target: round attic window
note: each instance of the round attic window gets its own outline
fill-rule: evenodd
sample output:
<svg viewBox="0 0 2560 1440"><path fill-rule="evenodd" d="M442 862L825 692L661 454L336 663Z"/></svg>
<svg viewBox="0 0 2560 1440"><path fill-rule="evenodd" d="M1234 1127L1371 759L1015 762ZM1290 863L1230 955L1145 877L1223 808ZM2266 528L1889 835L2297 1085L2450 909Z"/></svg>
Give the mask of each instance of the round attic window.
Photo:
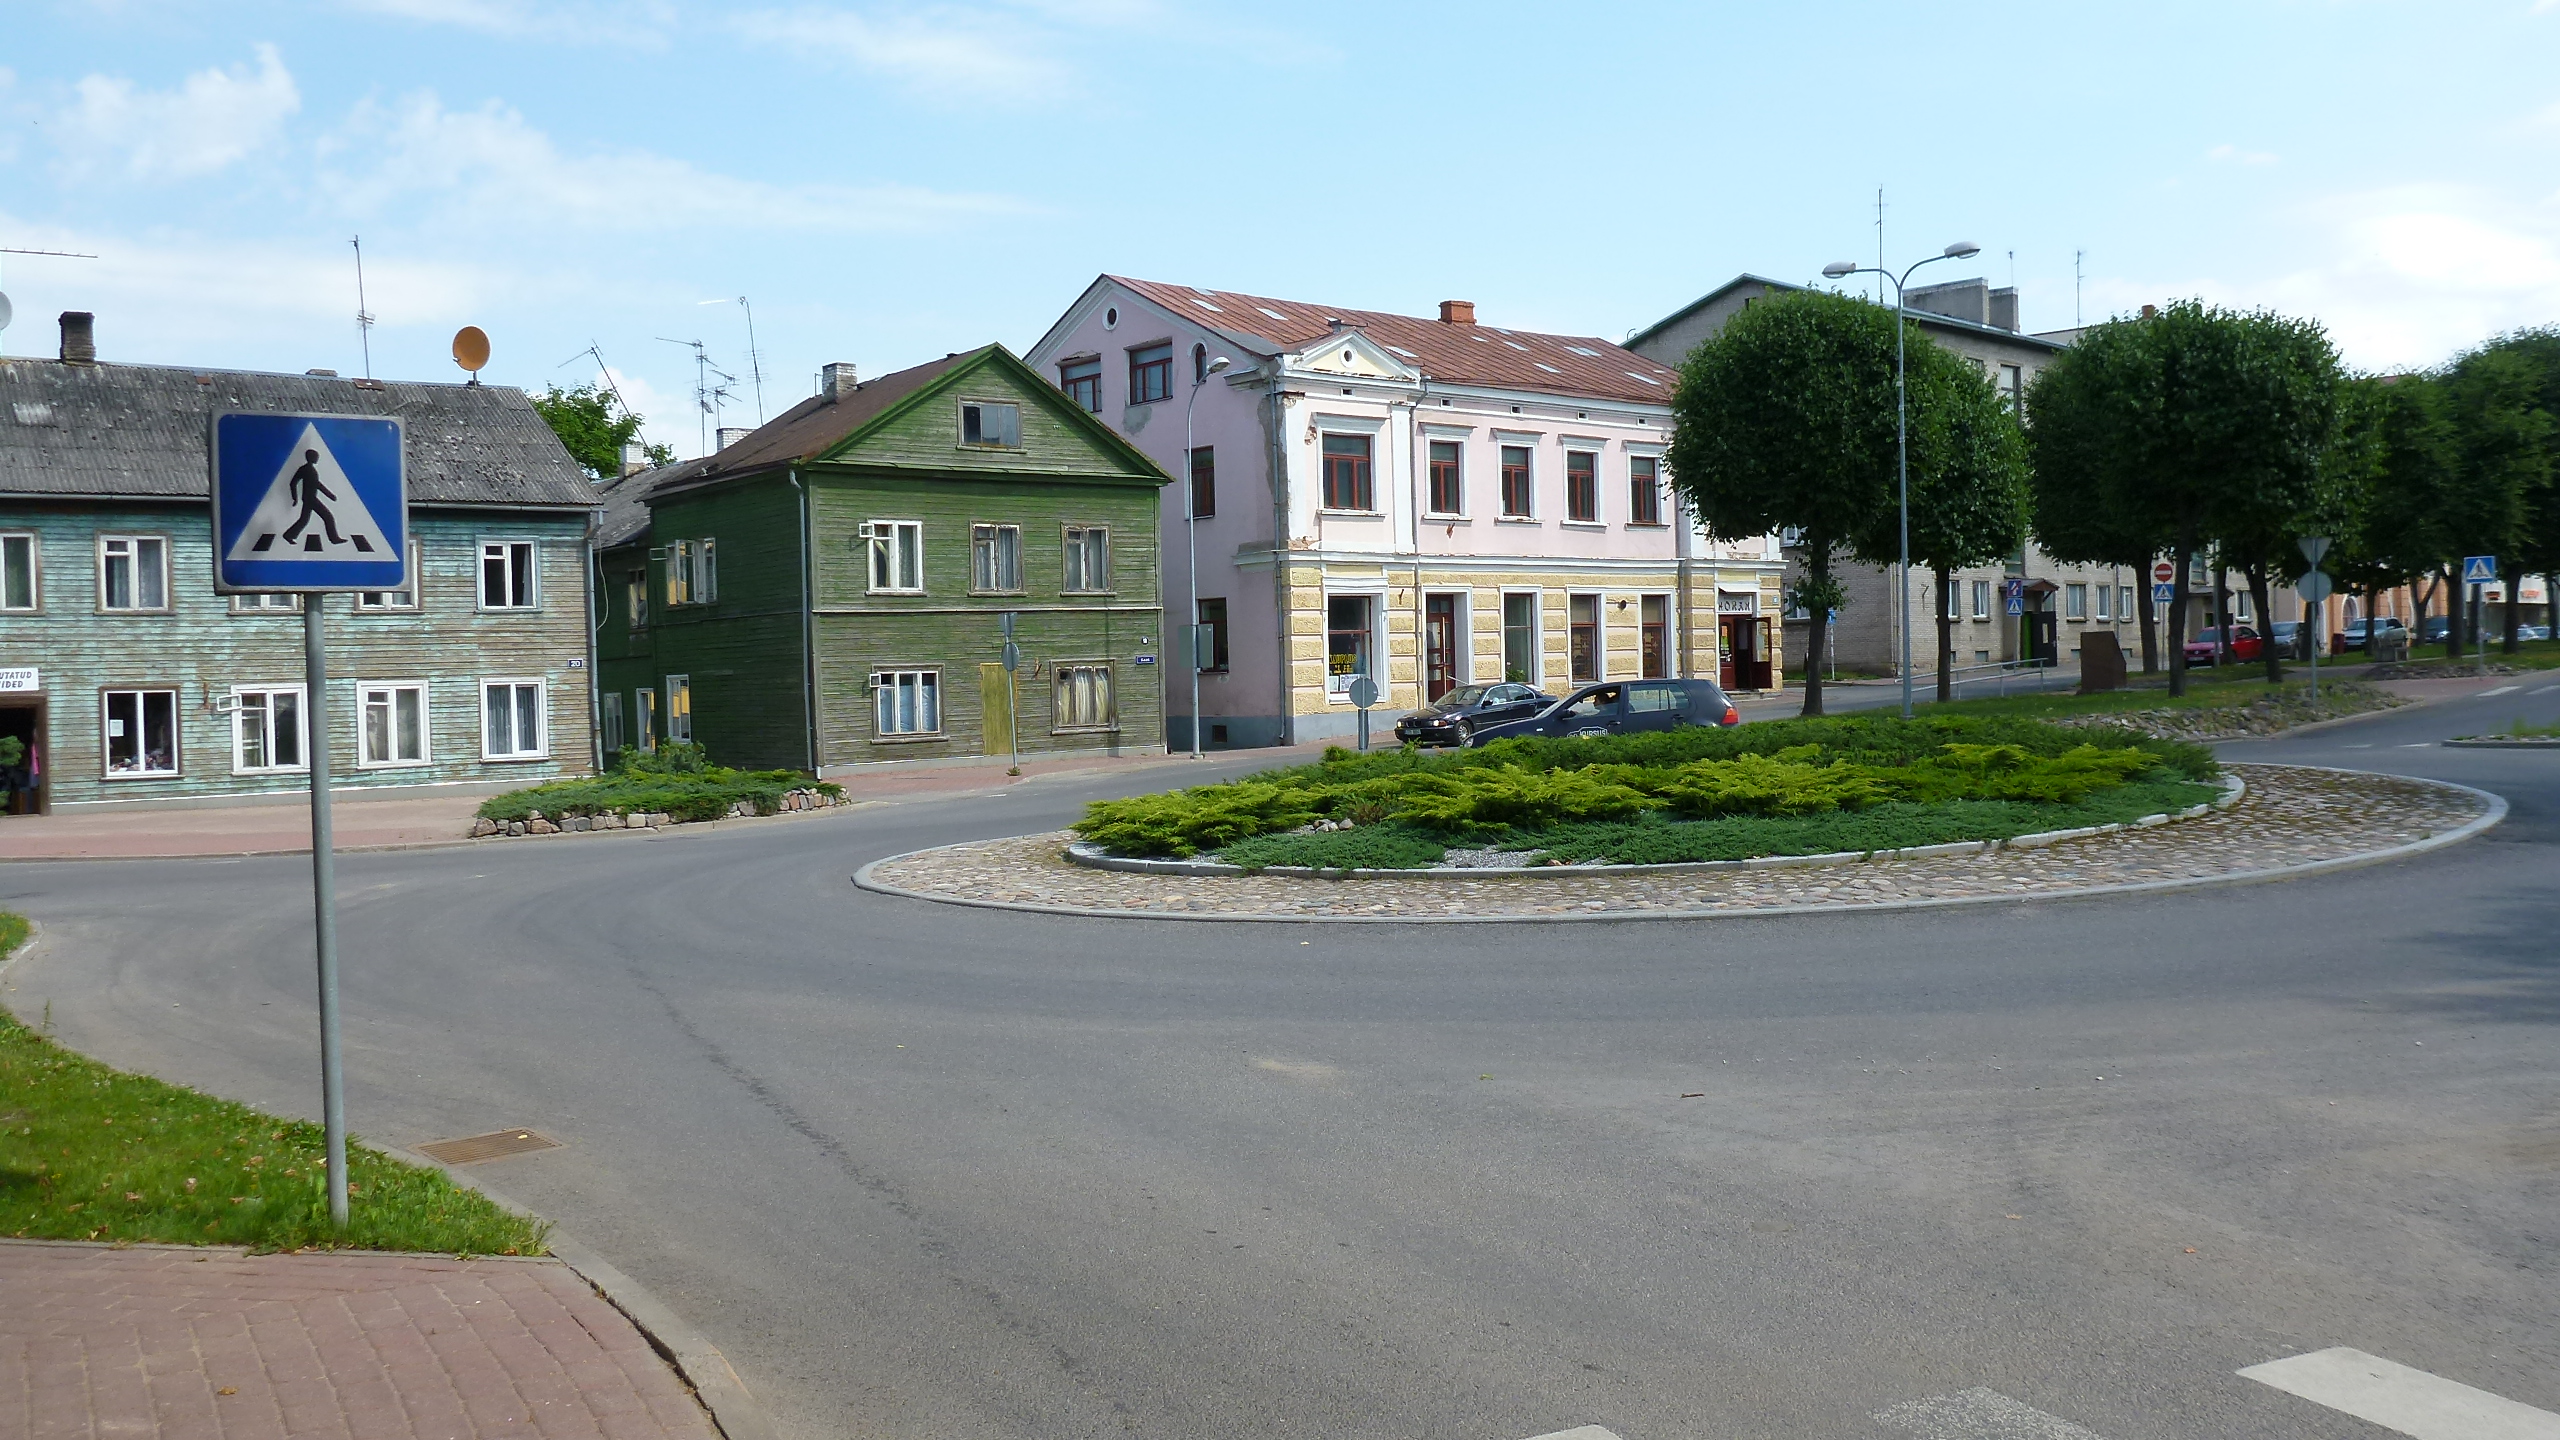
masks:
<svg viewBox="0 0 2560 1440"><path fill-rule="evenodd" d="M1104 316L1104 325L1107 330L1116 328L1120 317L1117 306L1107 307Z"/></svg>
<svg viewBox="0 0 2560 1440"><path fill-rule="evenodd" d="M1354 351L1347 348L1342 353L1342 359L1345 364L1351 364L1354 360Z"/></svg>

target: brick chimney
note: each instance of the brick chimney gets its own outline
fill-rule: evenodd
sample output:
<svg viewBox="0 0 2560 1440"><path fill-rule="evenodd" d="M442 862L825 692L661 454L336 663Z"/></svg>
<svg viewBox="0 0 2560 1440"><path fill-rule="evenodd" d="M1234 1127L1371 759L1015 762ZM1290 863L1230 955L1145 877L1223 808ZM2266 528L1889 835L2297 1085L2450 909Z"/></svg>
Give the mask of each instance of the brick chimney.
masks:
<svg viewBox="0 0 2560 1440"><path fill-rule="evenodd" d="M67 311L60 314L60 360L74 364L96 364L97 356L94 334L94 316L92 312Z"/></svg>
<svg viewBox="0 0 2560 1440"><path fill-rule="evenodd" d="M849 362L832 362L822 366L818 394L831 402L851 393L857 388L858 383L855 364Z"/></svg>
<svg viewBox="0 0 2560 1440"><path fill-rule="evenodd" d="M1473 301L1455 300L1445 300L1439 303L1439 321L1444 324L1471 325L1476 324L1475 307Z"/></svg>

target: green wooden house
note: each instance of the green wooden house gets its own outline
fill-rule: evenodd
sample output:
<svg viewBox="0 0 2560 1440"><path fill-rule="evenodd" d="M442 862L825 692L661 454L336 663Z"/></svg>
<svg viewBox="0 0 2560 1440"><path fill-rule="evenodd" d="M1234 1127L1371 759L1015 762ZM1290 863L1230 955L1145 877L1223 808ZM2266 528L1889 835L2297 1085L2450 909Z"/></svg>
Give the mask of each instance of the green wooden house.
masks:
<svg viewBox="0 0 2560 1440"><path fill-rule="evenodd" d="M508 388L98 363L87 314L66 314L61 358L0 359L0 734L20 739L31 759L8 774L7 809L138 808L304 793L312 735L298 597L215 594L206 451L210 415L227 410L397 416L404 421L413 550L410 590L327 598L332 683L325 699L335 784L347 792L503 789L592 770L586 537L596 491L522 393Z"/></svg>
<svg viewBox="0 0 2560 1440"><path fill-rule="evenodd" d="M809 769L833 776L862 765L928 759L1157 749L1165 743L1158 491L1171 477L1001 346L989 346L861 383L848 365L826 366L816 395L710 456L625 479L608 491L598 549L600 713L606 744L651 745L668 738L700 742L718 764ZM1003 669L1003 615L1014 615L1018 669Z"/></svg>

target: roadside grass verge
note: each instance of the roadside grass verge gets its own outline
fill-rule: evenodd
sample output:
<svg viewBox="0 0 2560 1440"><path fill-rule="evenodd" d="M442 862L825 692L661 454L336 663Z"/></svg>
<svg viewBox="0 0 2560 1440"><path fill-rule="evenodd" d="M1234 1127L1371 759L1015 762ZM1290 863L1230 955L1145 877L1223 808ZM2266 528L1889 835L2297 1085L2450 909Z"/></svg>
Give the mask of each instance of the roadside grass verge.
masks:
<svg viewBox="0 0 2560 1440"><path fill-rule="evenodd" d="M155 1079L124 1073L65 1050L0 1011L0 1235L40 1239L238 1245L264 1250L351 1248L472 1254L541 1255L548 1224L515 1216L436 1172L349 1142L349 1227L338 1233L329 1224L323 1181L324 1133L316 1124L285 1120ZM19 917L0 915L0 940L24 935Z"/></svg>

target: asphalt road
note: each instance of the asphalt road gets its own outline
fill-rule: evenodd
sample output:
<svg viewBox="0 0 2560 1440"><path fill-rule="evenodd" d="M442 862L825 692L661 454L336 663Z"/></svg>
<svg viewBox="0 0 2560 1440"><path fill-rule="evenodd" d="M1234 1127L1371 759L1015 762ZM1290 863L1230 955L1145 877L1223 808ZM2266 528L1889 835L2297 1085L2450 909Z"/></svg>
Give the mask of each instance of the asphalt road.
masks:
<svg viewBox="0 0 2560 1440"><path fill-rule="evenodd" d="M1925 1397L1998 1395L2111 1440L2374 1436L2389 1432L2234 1375L2237 1367L2339 1344L2560 1411L2560 755L2432 748L2436 737L2560 712L2558 686L2404 712L2231 754L2440 775L2507 795L2512 818L2477 841L2392 866L2235 890L1855 916L1414 929L1079 920L933 906L854 890L851 871L888 852L1060 825L1092 791L1069 783L776 822L342 860L350 1108L359 1132L388 1146L532 1124L566 1147L479 1167L489 1184L555 1218L688 1315L796 1437L1522 1437L1596 1423L1629 1440L1906 1436L1870 1417ZM306 864L281 859L0 866L0 904L36 916L47 938L9 977L8 1003L105 1059L290 1112L316 1109ZM2078 1436L1991 1418L1926 1434Z"/></svg>

